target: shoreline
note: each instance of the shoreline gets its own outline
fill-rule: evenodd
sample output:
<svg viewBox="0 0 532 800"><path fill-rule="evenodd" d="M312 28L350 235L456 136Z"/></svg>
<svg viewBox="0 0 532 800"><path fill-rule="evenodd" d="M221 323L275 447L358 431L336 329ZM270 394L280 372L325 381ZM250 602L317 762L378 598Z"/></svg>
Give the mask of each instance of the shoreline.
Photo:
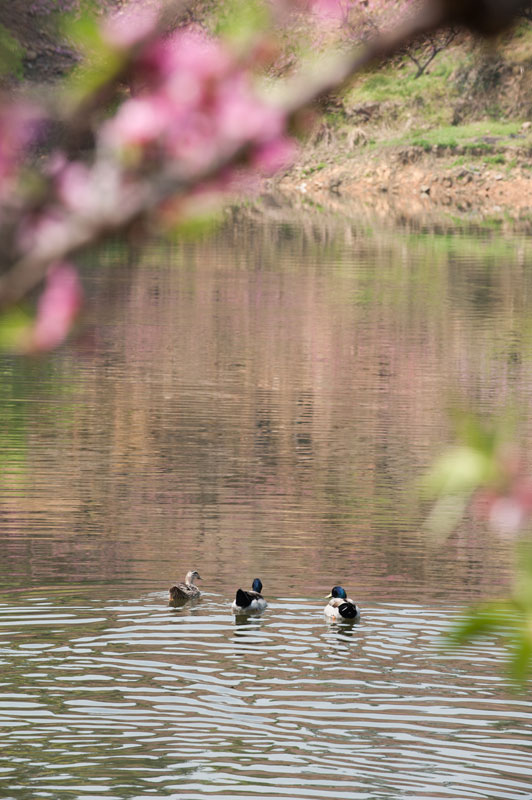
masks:
<svg viewBox="0 0 532 800"><path fill-rule="evenodd" d="M350 203L372 210L379 217L389 220L406 217L414 219L433 214L485 220L505 219L524 224L525 229L532 231L532 174L529 152L515 148L499 148L498 153L499 163L487 165L482 158L470 154L465 162L459 151L427 152L421 147L382 147L370 153L362 147L354 154L343 154L333 146L333 164L320 161L323 150L303 147L303 158L283 175L271 180L270 186L284 195L303 199L330 208L340 207Z"/></svg>

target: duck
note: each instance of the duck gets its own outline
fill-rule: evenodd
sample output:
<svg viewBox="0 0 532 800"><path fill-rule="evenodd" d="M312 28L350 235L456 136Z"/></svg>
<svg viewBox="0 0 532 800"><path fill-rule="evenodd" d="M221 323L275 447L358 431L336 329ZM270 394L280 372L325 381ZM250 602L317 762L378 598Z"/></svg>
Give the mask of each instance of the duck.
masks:
<svg viewBox="0 0 532 800"><path fill-rule="evenodd" d="M333 621L345 621L354 622L360 620L360 608L348 597L344 588L340 586L334 586L328 596L329 602L325 607L324 612L326 617Z"/></svg>
<svg viewBox="0 0 532 800"><path fill-rule="evenodd" d="M235 599L232 604L231 608L233 613L238 614L246 614L246 613L262 611L267 607L267 603L261 594L263 586L260 578L254 578L251 591L247 591L240 588L237 590Z"/></svg>
<svg viewBox="0 0 532 800"><path fill-rule="evenodd" d="M198 599L201 595L199 588L193 583L197 580L201 580L201 577L196 570L192 570L187 572L184 583L179 583L169 588L169 603L174 604L184 602L191 599Z"/></svg>

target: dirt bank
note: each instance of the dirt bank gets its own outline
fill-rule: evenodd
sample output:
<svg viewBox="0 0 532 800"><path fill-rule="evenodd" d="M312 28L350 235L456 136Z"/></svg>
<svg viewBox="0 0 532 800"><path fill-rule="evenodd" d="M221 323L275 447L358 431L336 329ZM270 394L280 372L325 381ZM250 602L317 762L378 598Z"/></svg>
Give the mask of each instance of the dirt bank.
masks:
<svg viewBox="0 0 532 800"><path fill-rule="evenodd" d="M307 197L311 201L329 205L350 200L373 208L385 217L393 211L416 215L438 210L450 214L532 219L532 26L524 21L510 34L491 46L463 35L436 58L421 77L405 55L357 77L343 95L333 98L310 140L302 147L300 159L294 168L277 182L282 191Z"/></svg>
<svg viewBox="0 0 532 800"><path fill-rule="evenodd" d="M500 145L495 153L472 155L469 147L465 155L459 148L427 152L421 147L381 147L372 151L361 146L356 152L348 154L342 152L341 145L329 143L327 157L332 158L333 163L325 163L323 148L303 150L301 162L274 183L283 193L296 194L323 205L334 206L350 201L374 210L376 214L385 218L398 215L421 216L438 211L455 214L475 215L484 218L510 217L515 220L532 221L532 171L530 167L530 148L526 147ZM527 134L531 123L524 123L523 136Z"/></svg>

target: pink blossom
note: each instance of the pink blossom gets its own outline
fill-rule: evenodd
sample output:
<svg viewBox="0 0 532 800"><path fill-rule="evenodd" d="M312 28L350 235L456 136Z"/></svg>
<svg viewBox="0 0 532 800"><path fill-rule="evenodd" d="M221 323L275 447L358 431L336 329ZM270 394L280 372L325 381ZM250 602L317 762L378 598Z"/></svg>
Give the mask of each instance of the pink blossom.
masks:
<svg viewBox="0 0 532 800"><path fill-rule="evenodd" d="M211 117L201 111L191 112L182 119L176 118L177 124L172 125L168 132L168 136L166 141L167 153L169 157L181 161L186 169L190 172L203 169L213 162L223 149L224 140L218 137Z"/></svg>
<svg viewBox="0 0 532 800"><path fill-rule="evenodd" d="M202 81L213 79L220 80L232 66L232 60L229 54L220 42L208 37L204 32L190 28L178 31L166 39L162 40L154 45L163 57L162 62L168 71L162 73L163 78L175 77L176 73L181 72Z"/></svg>
<svg viewBox="0 0 532 800"><path fill-rule="evenodd" d="M252 156L252 165L256 167L260 172L266 175L272 175L281 169L285 169L292 163L296 156L297 152L297 146L294 140L286 136L280 136L256 147Z"/></svg>
<svg viewBox="0 0 532 800"><path fill-rule="evenodd" d="M38 302L36 319L28 339L27 348L28 352L41 352L55 348L65 339L81 307L82 292L77 272L71 264L65 262L52 265L48 271L45 288Z"/></svg>
<svg viewBox="0 0 532 800"><path fill-rule="evenodd" d="M532 516L532 479L528 473L523 455L518 448L507 444L499 451L497 459L497 465L500 475L499 485L482 487L478 489L472 497L471 508L476 517L488 521L491 528L503 537L515 536L522 531Z"/></svg>
<svg viewBox="0 0 532 800"><path fill-rule="evenodd" d="M138 58L136 64L140 79L139 82L156 89L166 83L173 95L184 100L188 97L196 97L200 88L209 80L220 80L232 66L231 56L220 43L209 37L202 31L191 28L179 30L167 37L158 39L147 44Z"/></svg>
<svg viewBox="0 0 532 800"><path fill-rule="evenodd" d="M495 531L503 538L511 538L516 536L523 528L526 523L528 515L526 510L514 497L498 497L492 504L488 517L490 527Z"/></svg>
<svg viewBox="0 0 532 800"><path fill-rule="evenodd" d="M116 150L124 147L143 146L155 142L168 130L172 112L170 104L157 94L141 98L134 98L124 102L115 117L103 125L101 129L101 141Z"/></svg>
<svg viewBox="0 0 532 800"><path fill-rule="evenodd" d="M103 145L119 151L133 147L149 147L155 143L161 145L161 155L188 159L202 164L216 152L216 141L222 139L214 118L217 95L231 64L230 58L220 45L195 31L179 31L169 38L150 43L139 57L138 66L141 76L148 77L148 91L143 91L137 96L125 102L114 117L101 127L101 141Z"/></svg>
<svg viewBox="0 0 532 800"><path fill-rule="evenodd" d="M21 252L27 252L32 249L45 250L60 247L65 237L65 233L68 227L68 220L64 210L57 207L49 207L36 214L28 215L21 220L16 237L16 243Z"/></svg>
<svg viewBox="0 0 532 800"><path fill-rule="evenodd" d="M280 134L284 127L284 116L280 110L268 105L253 95L250 90L249 83L243 74L238 74L225 81L219 88L216 99L215 119L218 135L230 143L254 139L267 140Z"/></svg>
<svg viewBox="0 0 532 800"><path fill-rule="evenodd" d="M139 157L148 155L152 158L178 160L189 173L208 167L213 161L247 145L257 147L255 162L266 172L272 172L276 163L285 165L288 159L289 143L283 137L286 121L282 111L266 103L255 94L249 76L221 45L197 30L180 30L167 39L150 43L139 59L139 66L148 65L151 71L148 90L125 102L114 118L102 125L101 140L104 147L123 153L127 160L129 149L137 148Z"/></svg>
<svg viewBox="0 0 532 800"><path fill-rule="evenodd" d="M91 205L94 201L93 192L91 185L91 176L89 168L85 164L78 162L67 163L57 176L56 182L59 196L65 206L73 210L82 211Z"/></svg>

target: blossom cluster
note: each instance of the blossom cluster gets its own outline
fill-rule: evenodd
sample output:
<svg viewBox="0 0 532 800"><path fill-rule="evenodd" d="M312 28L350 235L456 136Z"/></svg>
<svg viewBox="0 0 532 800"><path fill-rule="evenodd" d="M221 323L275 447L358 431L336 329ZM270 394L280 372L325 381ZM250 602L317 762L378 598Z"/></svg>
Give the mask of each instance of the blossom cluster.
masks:
<svg viewBox="0 0 532 800"><path fill-rule="evenodd" d="M22 258L30 254L51 254L46 286L38 308L34 331L23 338L25 349L42 350L57 345L66 335L80 306L80 289L71 266L65 263L61 247L76 228L93 233L94 239L113 226L112 219L128 221L121 213L139 193L139 188L171 175L179 176L175 189L183 194L201 191L206 185L224 189L243 172L270 174L287 164L294 154L295 143L286 133L286 115L256 92L252 71L221 42L196 29L186 27L164 37L158 33L156 13L137 7L137 11L107 22L101 33L103 45L127 67L122 71L128 85L127 95L112 116L93 126L88 122L95 135L93 149L79 157L59 150L51 154L39 179L43 197L22 214L11 240ZM0 114L0 227L3 223L2 202L12 194L20 163L45 120L44 112L35 107L8 105ZM158 203L160 211L167 215L171 191ZM61 253L56 264L52 254ZM49 321L55 313L57 325Z"/></svg>
<svg viewBox="0 0 532 800"><path fill-rule="evenodd" d="M521 531L525 529L532 515L532 478L528 472L523 454L514 446L507 445L493 456L499 479L494 482L480 485L471 498L471 510L474 517L487 522L490 527L501 536L509 538L516 537Z"/></svg>
<svg viewBox="0 0 532 800"><path fill-rule="evenodd" d="M204 33L191 29L178 31L171 36L151 43L140 55L132 72L133 96L124 102L114 117L103 124L100 131L100 144L106 152L113 152L124 164L135 165L166 161L179 162L183 172L189 175L203 171L218 160L225 159L241 147L248 147L248 163L265 172L272 172L285 165L294 153L294 143L284 134L286 122L283 113L257 96L250 75L219 41L208 38Z"/></svg>

